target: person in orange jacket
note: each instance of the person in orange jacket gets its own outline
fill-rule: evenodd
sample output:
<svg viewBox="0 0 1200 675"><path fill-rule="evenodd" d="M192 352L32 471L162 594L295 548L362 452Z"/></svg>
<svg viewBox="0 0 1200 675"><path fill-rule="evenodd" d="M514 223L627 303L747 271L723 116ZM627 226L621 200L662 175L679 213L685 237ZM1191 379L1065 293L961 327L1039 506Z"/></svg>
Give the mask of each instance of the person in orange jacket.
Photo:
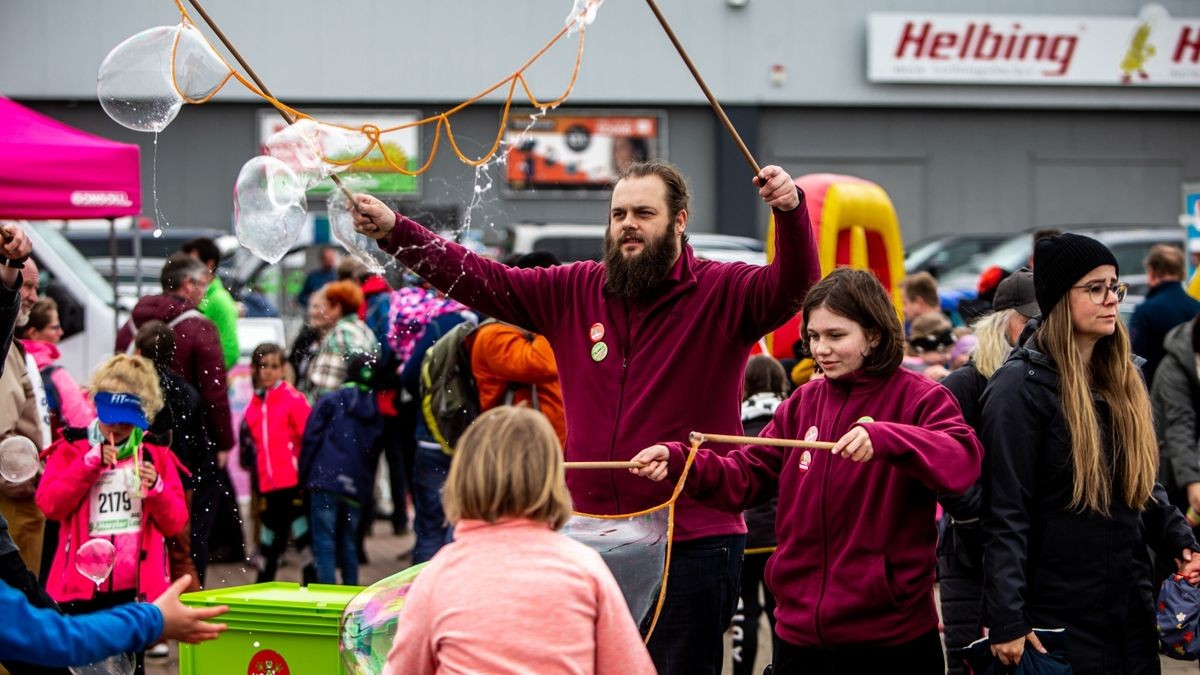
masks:
<svg viewBox="0 0 1200 675"><path fill-rule="evenodd" d="M477 384L481 412L502 405L527 405L542 412L551 423L561 443L565 445L567 432L557 368L552 348L546 338L511 324L493 321L484 323L475 332L471 346L471 367ZM552 267L560 264L557 258L550 252L534 252L518 256L509 262L510 266L520 268Z"/></svg>

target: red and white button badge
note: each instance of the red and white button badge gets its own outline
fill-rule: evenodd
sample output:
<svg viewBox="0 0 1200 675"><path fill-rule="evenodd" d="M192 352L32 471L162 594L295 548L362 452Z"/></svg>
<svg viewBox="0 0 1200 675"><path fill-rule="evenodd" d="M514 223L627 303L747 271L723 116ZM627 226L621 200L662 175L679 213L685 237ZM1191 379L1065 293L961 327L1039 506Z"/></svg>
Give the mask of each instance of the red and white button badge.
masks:
<svg viewBox="0 0 1200 675"><path fill-rule="evenodd" d="M810 450L804 449L800 455L799 464L799 469L802 473L807 472L810 468L812 460L812 454ZM811 426L805 434L805 440L812 442L818 440L819 432L816 426Z"/></svg>

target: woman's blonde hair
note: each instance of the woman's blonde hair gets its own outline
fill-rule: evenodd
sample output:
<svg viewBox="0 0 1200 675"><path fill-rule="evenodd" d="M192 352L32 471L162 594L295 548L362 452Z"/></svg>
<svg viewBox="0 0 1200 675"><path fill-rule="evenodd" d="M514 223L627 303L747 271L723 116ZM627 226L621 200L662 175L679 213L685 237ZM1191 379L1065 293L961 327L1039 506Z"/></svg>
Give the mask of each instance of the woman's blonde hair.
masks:
<svg viewBox="0 0 1200 675"><path fill-rule="evenodd" d="M142 408L148 421L152 421L163 406L163 396L158 377L152 362L141 356L117 354L100 364L91 378L90 390L93 394L102 392L133 394L140 399Z"/></svg>
<svg viewBox="0 0 1200 675"><path fill-rule="evenodd" d="M1010 308L988 314L976 321L971 327L972 331L976 338L976 345L971 349L970 354L976 369L985 379L990 379L995 372L1005 361L1012 348L1008 338L1008 325L1016 310Z"/></svg>
<svg viewBox="0 0 1200 675"><path fill-rule="evenodd" d="M566 487L561 448L554 428L541 413L523 407L501 406L485 412L470 425L458 441L443 494L443 502L447 518L452 524L464 519L477 519L492 523L506 517L522 517L545 522L557 531L571 516L571 499Z"/></svg>
<svg viewBox="0 0 1200 675"><path fill-rule="evenodd" d="M1056 304L1037 332L1037 342L1058 367L1062 413L1071 437L1074 477L1071 507L1109 515L1114 475L1121 481L1121 495L1126 506L1142 511L1151 496L1156 479L1159 457L1148 396L1140 373L1131 360L1129 336L1122 322L1116 321L1116 332L1099 340L1094 347L1090 364L1083 362L1074 342L1070 302L1064 299ZM1111 437L1103 438L1092 394L1092 387L1109 405L1111 420ZM1107 456L1102 448L1110 440L1113 446Z"/></svg>

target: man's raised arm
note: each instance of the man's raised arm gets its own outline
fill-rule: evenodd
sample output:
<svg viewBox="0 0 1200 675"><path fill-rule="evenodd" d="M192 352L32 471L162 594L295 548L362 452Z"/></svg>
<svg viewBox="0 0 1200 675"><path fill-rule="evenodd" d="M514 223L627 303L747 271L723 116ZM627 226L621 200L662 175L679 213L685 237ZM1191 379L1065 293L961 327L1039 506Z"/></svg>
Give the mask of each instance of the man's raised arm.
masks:
<svg viewBox="0 0 1200 675"><path fill-rule="evenodd" d="M515 269L485 258L454 242L437 235L418 223L394 212L376 197L358 193L354 198L358 209L353 213L354 225L359 232L376 240L381 248L395 257L432 285L456 300L485 314L544 334L550 329L549 312L555 307L560 307L562 299L555 297L559 287L550 281L555 273L553 268Z"/></svg>

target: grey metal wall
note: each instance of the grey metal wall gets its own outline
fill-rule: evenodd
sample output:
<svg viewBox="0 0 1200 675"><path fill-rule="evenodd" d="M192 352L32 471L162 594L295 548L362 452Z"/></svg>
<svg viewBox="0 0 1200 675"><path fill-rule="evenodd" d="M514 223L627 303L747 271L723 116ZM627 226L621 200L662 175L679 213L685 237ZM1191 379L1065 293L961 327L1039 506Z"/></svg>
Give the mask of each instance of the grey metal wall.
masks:
<svg viewBox="0 0 1200 675"><path fill-rule="evenodd" d="M204 0L203 4L274 91L288 102L458 102L466 99L515 70L561 28L572 3L567 0L294 0ZM835 0L831 1L751 0L740 10L721 0L659 0L660 6L716 94L728 103L748 105L941 106L1200 108L1200 89L909 85L877 85L866 82L866 16L873 11L1136 16L1144 0ZM177 22L172 0L1 0L0 5L0 91L13 98L94 99L96 71L108 50L143 28ZM644 2L637 0L608 0L588 32L583 68L573 96L574 103L613 102L624 104L701 103L703 97ZM575 55L574 42L562 42L528 72L537 95L548 99L561 93ZM1157 0L1174 17L1200 17L1196 0ZM782 86L772 86L768 75L773 64L784 65L789 76ZM247 91L232 85L218 100L248 100Z"/></svg>

